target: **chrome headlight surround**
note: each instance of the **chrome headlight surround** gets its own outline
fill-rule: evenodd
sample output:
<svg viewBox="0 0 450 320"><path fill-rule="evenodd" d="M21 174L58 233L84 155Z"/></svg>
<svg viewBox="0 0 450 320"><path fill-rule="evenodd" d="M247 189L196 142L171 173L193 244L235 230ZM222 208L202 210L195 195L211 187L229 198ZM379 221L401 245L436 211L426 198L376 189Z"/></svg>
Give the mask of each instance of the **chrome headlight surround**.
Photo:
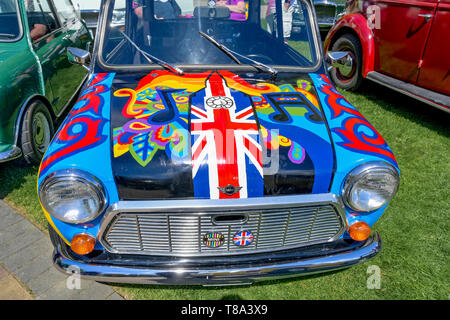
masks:
<svg viewBox="0 0 450 320"><path fill-rule="evenodd" d="M371 212L379 209L391 201L398 190L400 180L398 172L393 166L385 162L379 161L374 161L365 163L353 169L345 178L342 191L342 195L345 205L354 210L360 212ZM385 182L385 184L380 184L380 182ZM373 200L371 204L369 200ZM363 187L365 183L366 188Z"/></svg>
<svg viewBox="0 0 450 320"><path fill-rule="evenodd" d="M53 217L59 220L67 223L76 224L84 223L95 219L103 212L107 205L105 190L103 184L94 176L82 170L71 168L72 169L59 170L52 173L45 177L39 188L39 195L40 201L45 210ZM87 188L83 190L93 197L83 200L88 200L89 204L94 204L93 210L86 211L79 214L83 218L70 218L70 212L60 210L65 208L64 201L70 205L71 200L74 208L82 210L83 204L87 208L88 203L84 201L81 206L76 206L77 198L70 199L70 194L64 193L63 185L80 187L75 191L79 192L79 188ZM56 205L51 205L56 192L60 192L62 202ZM65 200L63 197L67 197Z"/></svg>

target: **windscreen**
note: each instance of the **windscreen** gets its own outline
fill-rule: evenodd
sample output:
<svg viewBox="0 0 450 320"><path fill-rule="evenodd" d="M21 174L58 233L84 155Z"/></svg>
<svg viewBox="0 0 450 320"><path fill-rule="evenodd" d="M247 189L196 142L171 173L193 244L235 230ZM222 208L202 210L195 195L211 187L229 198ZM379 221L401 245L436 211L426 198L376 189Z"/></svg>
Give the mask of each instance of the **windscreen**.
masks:
<svg viewBox="0 0 450 320"><path fill-rule="evenodd" d="M253 0L249 1L237 0L216 1L196 0L141 0L137 1L121 0L111 0L106 8L106 27L100 36L103 37L101 53L103 62L110 66L139 65L146 65L154 63L145 57L144 52L173 65L218 65L251 64L252 60L270 66L282 66L313 67L317 61L315 40L309 4L300 0Z"/></svg>

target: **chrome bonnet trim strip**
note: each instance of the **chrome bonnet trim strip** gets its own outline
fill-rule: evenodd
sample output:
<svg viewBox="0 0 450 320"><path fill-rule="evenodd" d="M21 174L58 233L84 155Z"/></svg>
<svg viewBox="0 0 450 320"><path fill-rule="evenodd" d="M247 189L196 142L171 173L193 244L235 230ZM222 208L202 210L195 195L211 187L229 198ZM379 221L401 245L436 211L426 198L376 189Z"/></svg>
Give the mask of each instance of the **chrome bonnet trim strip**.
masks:
<svg viewBox="0 0 450 320"><path fill-rule="evenodd" d="M325 194L317 194L295 195L251 198L237 199L176 199L140 201L120 201L112 205L109 209L106 215L113 213L126 212L158 212L162 211L166 212L177 213L195 212L199 210L218 211L226 209L236 210L257 209L266 209L289 208L296 206L302 206L328 204L330 203L335 204L344 209L340 197L334 194L327 193Z"/></svg>

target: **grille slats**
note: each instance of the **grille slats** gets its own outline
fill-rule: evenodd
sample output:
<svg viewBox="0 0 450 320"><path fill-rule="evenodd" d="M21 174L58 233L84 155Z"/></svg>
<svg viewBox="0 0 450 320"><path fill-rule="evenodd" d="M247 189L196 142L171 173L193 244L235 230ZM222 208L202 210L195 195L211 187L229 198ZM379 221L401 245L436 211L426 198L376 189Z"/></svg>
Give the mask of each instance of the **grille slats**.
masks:
<svg viewBox="0 0 450 320"><path fill-rule="evenodd" d="M153 255L198 256L228 255L272 251L298 247L325 242L332 240L343 232L343 221L333 206L329 205L301 207L285 210L249 210L249 212L226 212L231 215L244 215L248 218L243 222L214 224L212 219L214 215L189 213L180 214L170 213L121 213L117 214L103 233L103 241L108 249L115 252L124 254L128 253ZM203 235L210 232L221 232L225 238L224 245L211 249L203 244ZM254 236L254 242L244 247L234 245L232 239L235 234L243 230L250 230Z"/></svg>

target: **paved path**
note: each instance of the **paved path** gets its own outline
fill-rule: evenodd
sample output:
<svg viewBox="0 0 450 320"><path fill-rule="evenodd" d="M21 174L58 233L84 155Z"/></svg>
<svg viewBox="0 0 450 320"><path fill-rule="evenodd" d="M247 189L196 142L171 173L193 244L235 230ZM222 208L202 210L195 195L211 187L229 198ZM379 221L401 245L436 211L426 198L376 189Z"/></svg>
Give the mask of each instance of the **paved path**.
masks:
<svg viewBox="0 0 450 320"><path fill-rule="evenodd" d="M84 280L74 280L56 270L52 265L51 255L53 251L53 247L48 236L0 200L0 299L63 299L78 300L82 299L117 300L124 299L109 286L92 281ZM79 282L79 289L68 289L72 287L76 287Z"/></svg>
<svg viewBox="0 0 450 320"><path fill-rule="evenodd" d="M34 298L32 296L24 287L13 275L0 265L0 300L30 300Z"/></svg>

